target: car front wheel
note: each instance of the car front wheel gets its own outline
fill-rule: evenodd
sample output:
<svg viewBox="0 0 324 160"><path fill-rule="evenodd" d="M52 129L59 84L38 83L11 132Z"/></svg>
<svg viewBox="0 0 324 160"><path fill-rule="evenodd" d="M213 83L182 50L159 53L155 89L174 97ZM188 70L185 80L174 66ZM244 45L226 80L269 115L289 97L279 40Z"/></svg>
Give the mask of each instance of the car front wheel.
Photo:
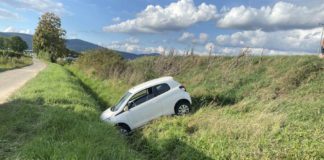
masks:
<svg viewBox="0 0 324 160"><path fill-rule="evenodd" d="M122 135L129 135L131 130L130 131L129 127L122 125L118 125L117 127L119 131Z"/></svg>
<svg viewBox="0 0 324 160"><path fill-rule="evenodd" d="M175 111L176 115L184 115L189 113L190 111L190 103L186 101L182 101L178 102L175 108Z"/></svg>

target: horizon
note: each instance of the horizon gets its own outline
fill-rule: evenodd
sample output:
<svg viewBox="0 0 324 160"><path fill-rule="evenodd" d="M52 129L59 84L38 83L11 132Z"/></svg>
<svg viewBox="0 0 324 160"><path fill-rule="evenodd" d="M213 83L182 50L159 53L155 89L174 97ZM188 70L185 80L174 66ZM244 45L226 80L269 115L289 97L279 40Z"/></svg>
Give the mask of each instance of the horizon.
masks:
<svg viewBox="0 0 324 160"><path fill-rule="evenodd" d="M242 48L250 47L254 56L263 53L267 55L311 55L318 54L322 29L319 24L324 22L324 4L319 0L306 1L298 0L288 0L284 1L268 0L262 2L253 0L246 1L240 0L232 1L188 0L173 1L169 0L161 2L148 0L129 1L125 0L117 1L81 1L69 0L65 1L59 0L36 0L32 1L20 0L0 0L0 32L24 33L33 35L38 22L38 18L45 12L52 12L60 16L62 21L62 26L67 32L66 39L78 39L93 43L97 45L116 50L132 53L159 53L173 48L181 53L193 47L196 54L207 55L211 49L213 54L232 55L238 54ZM125 3L132 4L125 7Z"/></svg>

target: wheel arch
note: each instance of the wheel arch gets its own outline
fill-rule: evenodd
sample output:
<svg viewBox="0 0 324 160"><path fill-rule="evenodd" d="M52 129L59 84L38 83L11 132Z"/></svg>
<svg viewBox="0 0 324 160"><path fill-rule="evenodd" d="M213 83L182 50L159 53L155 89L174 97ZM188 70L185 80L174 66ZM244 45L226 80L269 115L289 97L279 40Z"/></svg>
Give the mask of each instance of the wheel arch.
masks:
<svg viewBox="0 0 324 160"><path fill-rule="evenodd" d="M174 106L174 113L176 113L176 108L179 103L184 102L189 103L187 104L191 105L190 101L187 99L181 99L177 101ZM191 106L188 107L191 108Z"/></svg>
<svg viewBox="0 0 324 160"><path fill-rule="evenodd" d="M119 123L118 123L114 126L117 126L124 127L130 131L132 130L128 124L121 122Z"/></svg>

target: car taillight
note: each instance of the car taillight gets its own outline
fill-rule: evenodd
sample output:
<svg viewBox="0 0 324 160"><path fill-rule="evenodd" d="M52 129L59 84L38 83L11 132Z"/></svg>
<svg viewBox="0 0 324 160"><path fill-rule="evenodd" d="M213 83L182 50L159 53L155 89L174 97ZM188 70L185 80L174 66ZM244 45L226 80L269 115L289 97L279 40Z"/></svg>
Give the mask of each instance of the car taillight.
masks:
<svg viewBox="0 0 324 160"><path fill-rule="evenodd" d="M185 86L182 85L178 87L180 88L180 89L184 91L186 91L186 90Z"/></svg>

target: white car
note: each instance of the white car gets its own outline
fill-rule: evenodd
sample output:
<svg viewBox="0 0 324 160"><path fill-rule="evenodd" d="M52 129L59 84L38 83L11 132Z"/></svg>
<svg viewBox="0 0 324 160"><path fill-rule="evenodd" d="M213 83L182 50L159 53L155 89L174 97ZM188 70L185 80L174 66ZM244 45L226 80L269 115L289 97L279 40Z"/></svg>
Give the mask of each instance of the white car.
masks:
<svg viewBox="0 0 324 160"><path fill-rule="evenodd" d="M192 102L189 94L186 90L185 87L176 81L171 77L163 77L157 79L151 80L136 86L127 91L122 97L116 105L106 110L101 114L100 118L104 121L114 124L119 127L120 131L123 133L127 133L134 129L142 126L146 123L163 115L173 115L171 114L183 115L189 113L191 109L190 107Z"/></svg>

